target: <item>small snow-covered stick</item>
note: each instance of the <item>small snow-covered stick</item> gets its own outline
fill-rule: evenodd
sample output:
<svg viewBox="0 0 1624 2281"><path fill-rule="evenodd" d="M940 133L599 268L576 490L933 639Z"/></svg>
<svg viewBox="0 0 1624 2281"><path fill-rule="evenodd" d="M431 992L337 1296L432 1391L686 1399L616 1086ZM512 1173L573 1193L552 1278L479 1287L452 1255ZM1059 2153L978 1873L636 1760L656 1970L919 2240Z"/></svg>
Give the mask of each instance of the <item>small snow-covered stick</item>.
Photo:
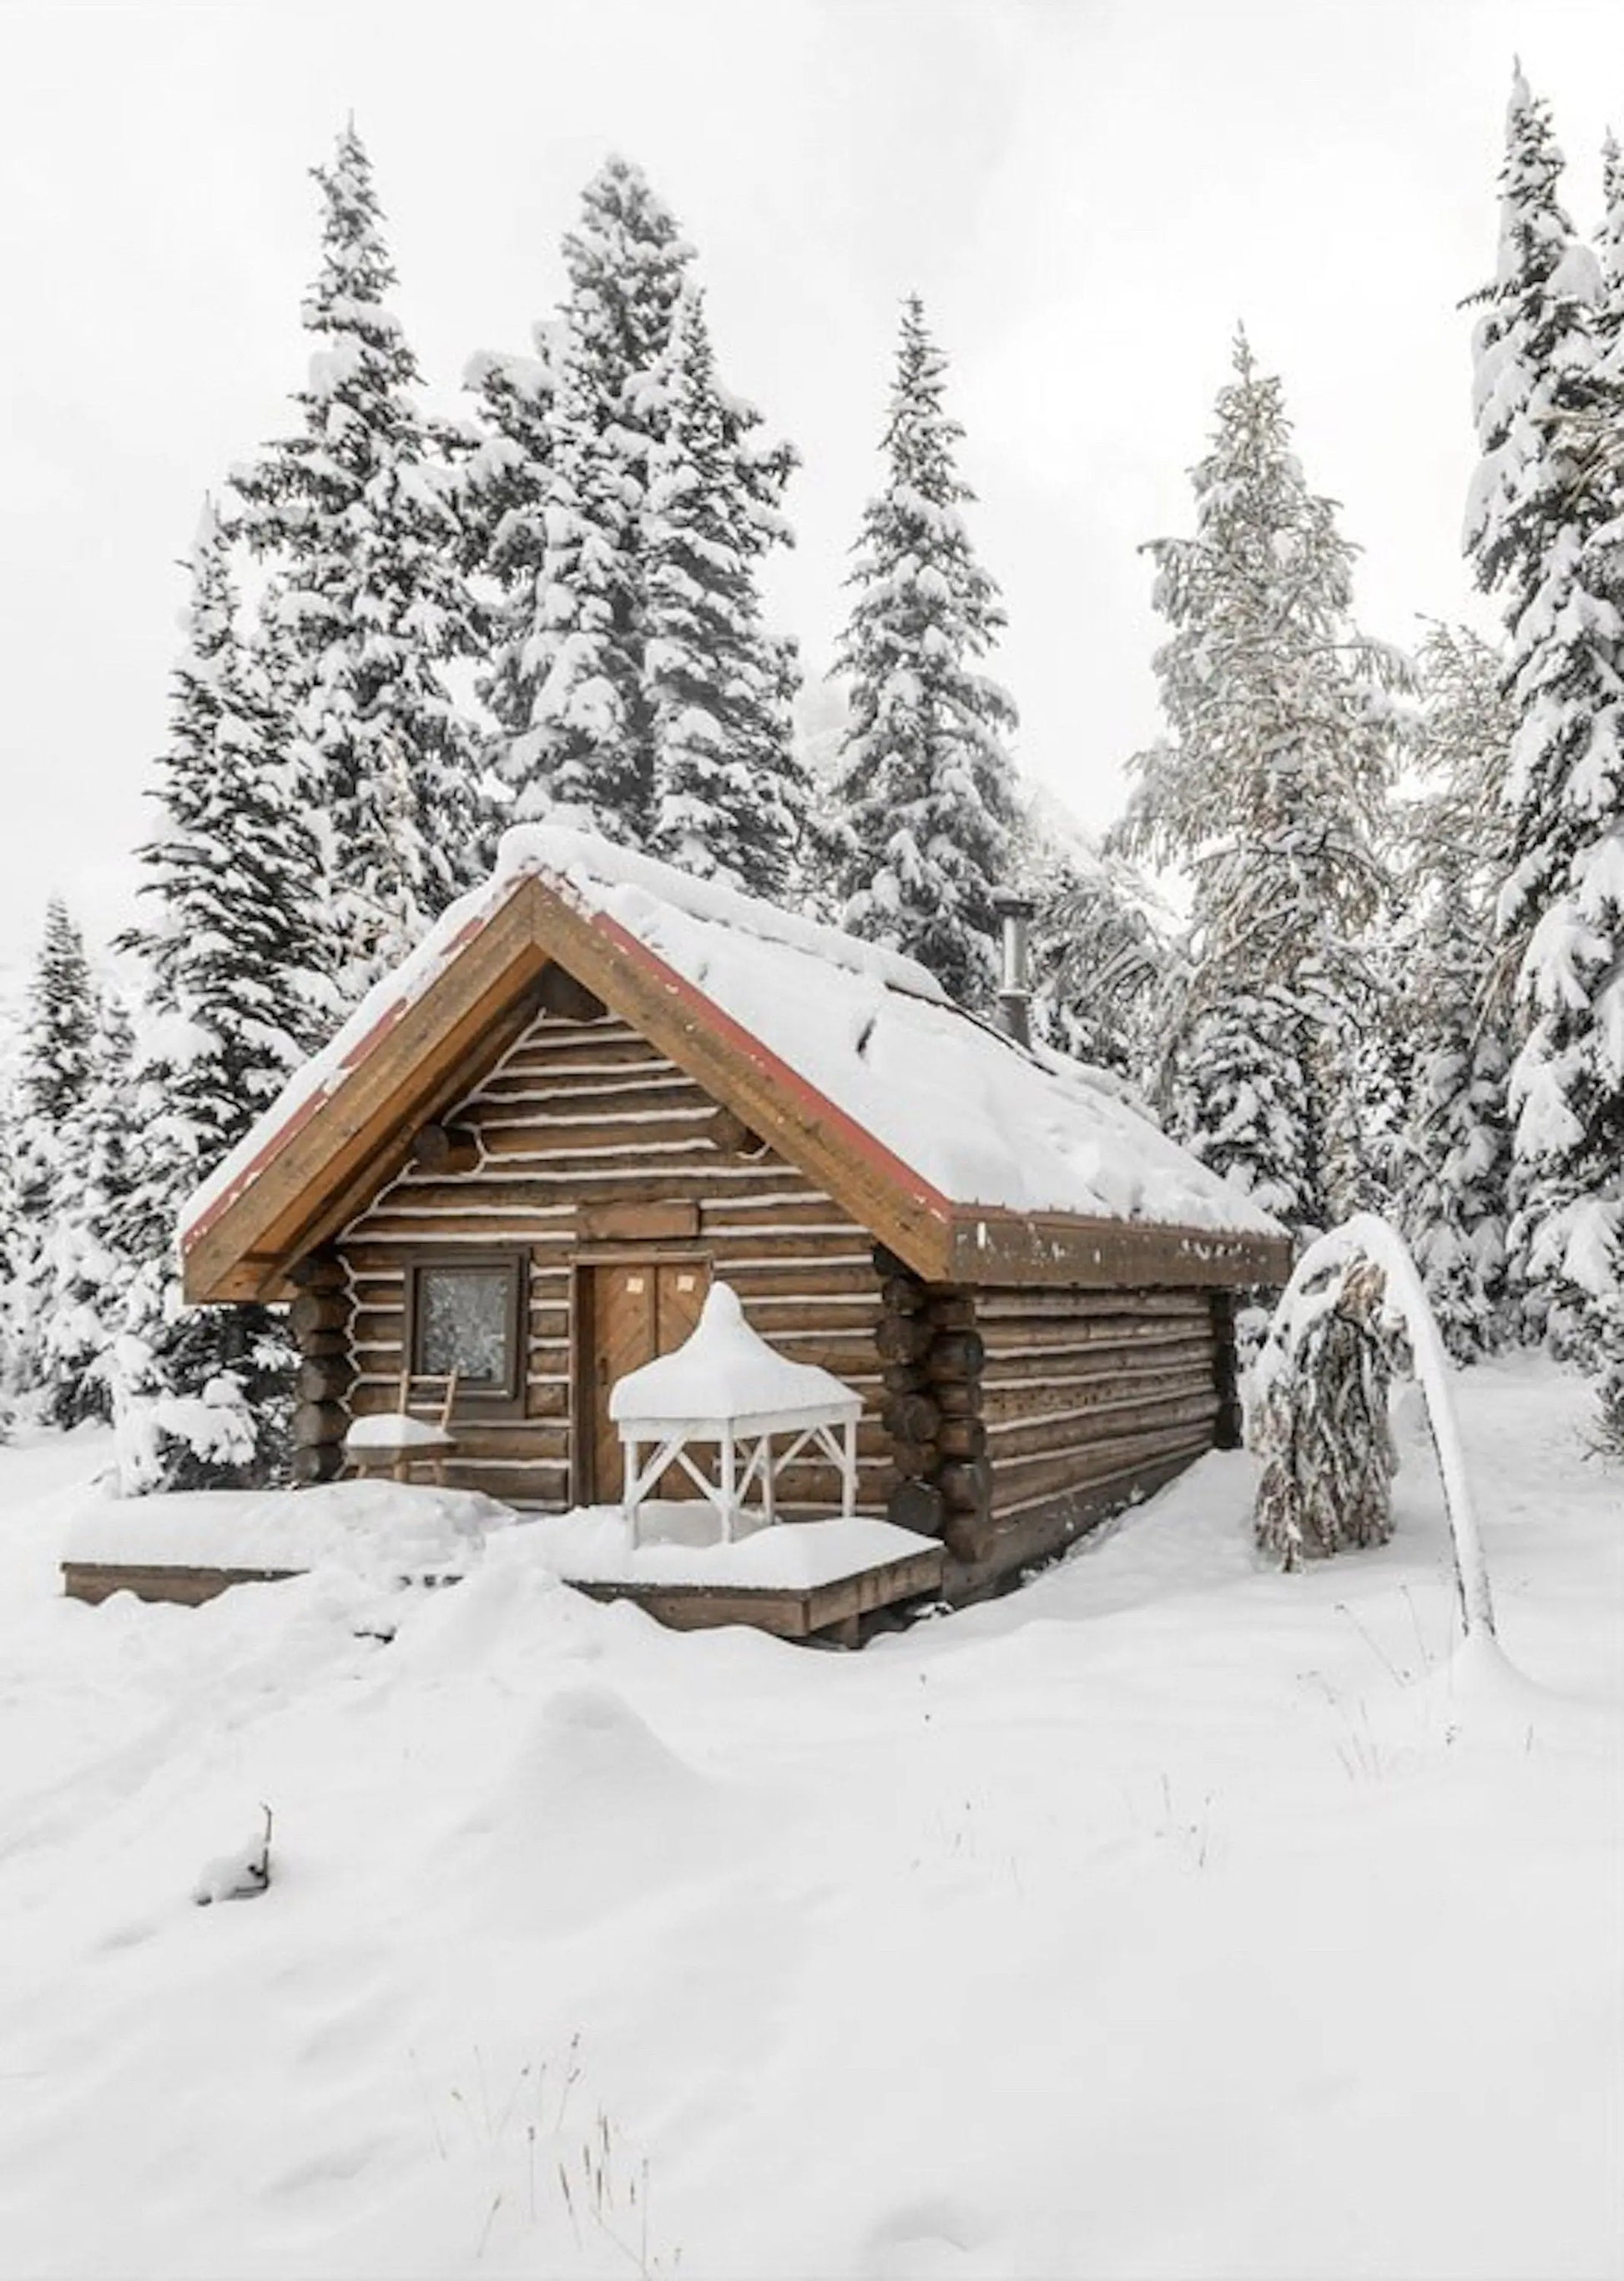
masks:
<svg viewBox="0 0 1624 2281"><path fill-rule="evenodd" d="M1442 1481L1464 1631L1469 1638L1475 1631L1494 1636L1495 1622L1489 1580L1451 1396L1443 1345L1421 1281L1402 1238L1380 1215L1360 1213L1312 1243L1299 1260L1277 1311L1277 1319L1289 1324L1307 1292L1337 1268L1363 1261L1380 1269L1385 1281L1388 1309L1396 1313L1408 1342L1415 1376L1426 1401L1429 1426Z"/></svg>

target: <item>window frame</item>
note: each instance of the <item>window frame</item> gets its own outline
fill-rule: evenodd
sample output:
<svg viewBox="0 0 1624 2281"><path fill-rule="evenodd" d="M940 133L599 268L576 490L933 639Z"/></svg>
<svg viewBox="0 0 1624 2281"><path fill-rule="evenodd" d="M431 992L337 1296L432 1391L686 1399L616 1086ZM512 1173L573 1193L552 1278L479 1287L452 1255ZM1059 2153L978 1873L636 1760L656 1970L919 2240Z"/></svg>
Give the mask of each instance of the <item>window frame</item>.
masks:
<svg viewBox="0 0 1624 2281"><path fill-rule="evenodd" d="M528 1375L529 1251L522 1247L461 1248L442 1251L437 1247L415 1252L407 1264L404 1361L412 1381L430 1376L421 1363L420 1342L427 1317L422 1296L424 1278L437 1272L476 1270L487 1272L501 1272L507 1278L507 1311L508 1369L502 1385L491 1386L459 1379L454 1415L467 1408L489 1417L522 1417L525 1414Z"/></svg>

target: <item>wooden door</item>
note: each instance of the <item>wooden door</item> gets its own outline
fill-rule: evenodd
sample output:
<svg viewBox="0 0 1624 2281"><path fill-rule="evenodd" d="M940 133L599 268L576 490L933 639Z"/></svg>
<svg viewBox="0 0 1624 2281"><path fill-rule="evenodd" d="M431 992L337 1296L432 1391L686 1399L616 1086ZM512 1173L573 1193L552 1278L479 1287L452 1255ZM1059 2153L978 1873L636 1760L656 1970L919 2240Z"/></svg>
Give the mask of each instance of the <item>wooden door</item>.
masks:
<svg viewBox="0 0 1624 2281"><path fill-rule="evenodd" d="M621 1443L608 1409L610 1389L622 1376L682 1344L697 1324L710 1280L706 1262L629 1258L581 1268L580 1313L584 1367L577 1379L579 1412L584 1431L584 1476L576 1493L592 1504L618 1502L623 1486ZM658 1487L661 1496L679 1496L696 1493L681 1469L671 1468Z"/></svg>

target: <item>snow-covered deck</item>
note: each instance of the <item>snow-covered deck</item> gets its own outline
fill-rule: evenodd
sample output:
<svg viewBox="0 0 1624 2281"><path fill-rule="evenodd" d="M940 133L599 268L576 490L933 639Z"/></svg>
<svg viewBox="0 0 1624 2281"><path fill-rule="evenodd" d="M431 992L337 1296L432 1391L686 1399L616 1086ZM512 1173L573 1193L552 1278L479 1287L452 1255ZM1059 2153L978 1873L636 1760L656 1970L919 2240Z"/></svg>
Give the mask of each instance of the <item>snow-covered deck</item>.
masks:
<svg viewBox="0 0 1624 2281"><path fill-rule="evenodd" d="M741 1622L786 1638L838 1632L853 1640L858 1621L876 1609L939 1590L944 1558L940 1545L878 1519L858 1517L751 1527L731 1541L718 1542L715 1512L700 1500L646 1504L635 1545L618 1506L523 1518L494 1500L470 1493L376 1481L348 1481L300 1492L202 1492L129 1500L101 1498L81 1513L65 1538L62 1567L66 1595L94 1604L125 1590L142 1599L197 1605L240 1582L277 1581L329 1565L375 1578L381 1586L456 1582L489 1560L541 1568L599 1599L631 1599L663 1622L684 1630Z"/></svg>

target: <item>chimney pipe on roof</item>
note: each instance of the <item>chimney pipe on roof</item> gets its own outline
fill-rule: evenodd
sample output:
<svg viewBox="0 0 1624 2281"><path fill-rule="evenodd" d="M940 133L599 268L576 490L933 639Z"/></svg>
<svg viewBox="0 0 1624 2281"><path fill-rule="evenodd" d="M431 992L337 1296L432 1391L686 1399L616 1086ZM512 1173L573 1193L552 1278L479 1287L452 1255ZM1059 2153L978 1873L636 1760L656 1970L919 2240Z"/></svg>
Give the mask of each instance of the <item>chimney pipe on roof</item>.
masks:
<svg viewBox="0 0 1624 2281"><path fill-rule="evenodd" d="M1014 891L1000 890L993 893L993 907L1002 923L1002 974L998 996L998 1025L1005 1034L1022 1046L1030 1045L1030 989L1027 926L1036 909L1032 899Z"/></svg>

